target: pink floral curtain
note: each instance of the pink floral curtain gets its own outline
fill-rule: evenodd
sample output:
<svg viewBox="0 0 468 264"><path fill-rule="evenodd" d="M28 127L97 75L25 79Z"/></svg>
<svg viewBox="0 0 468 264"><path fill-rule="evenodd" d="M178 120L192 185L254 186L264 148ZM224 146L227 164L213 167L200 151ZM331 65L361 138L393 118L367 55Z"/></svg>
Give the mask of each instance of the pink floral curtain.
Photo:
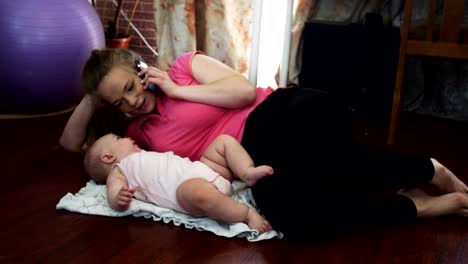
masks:
<svg viewBox="0 0 468 264"><path fill-rule="evenodd" d="M155 0L156 43L159 54L156 64L162 69L168 69L175 58L183 52L198 49L228 65L246 76L249 70L250 48L252 37L252 29L255 1L251 0ZM342 21L347 19L358 20L361 13L374 10L383 3L383 0L371 0L367 1L355 0L294 0L295 7L293 21L289 66L288 83L297 83L301 65L301 40L304 23L310 18L333 21ZM360 6L360 13L349 14ZM279 36L283 34L279 29Z"/></svg>
<svg viewBox="0 0 468 264"><path fill-rule="evenodd" d="M248 69L250 36L252 18L253 14L253 1L249 0L215 0L211 1L205 0L155 0L156 6L155 21L156 19L157 33L156 39L159 56L156 64L163 69L168 69L172 61L179 55L184 52L196 49L204 51L207 54L223 62L242 73L246 73Z"/></svg>
<svg viewBox="0 0 468 264"><path fill-rule="evenodd" d="M302 34L304 27L305 22L307 21L312 14L318 0L296 0L297 4L293 19L292 30L291 48L290 50L288 72L288 83L298 84L298 81L301 68L301 58L302 54L301 49L302 49L301 44Z"/></svg>
<svg viewBox="0 0 468 264"><path fill-rule="evenodd" d="M155 0L156 11L155 16L157 34L156 39L159 56L157 60L158 68L168 69L175 58L185 51L197 49L202 50L207 54L225 63L236 70L247 76L250 56L251 35L255 2L251 0ZM291 45L290 64L291 70L290 76L295 76L297 71L296 61L304 22L307 20L316 0L296 0L297 7L293 21L293 39Z"/></svg>
<svg viewBox="0 0 468 264"><path fill-rule="evenodd" d="M396 7L396 2L400 1L384 0L370 0L366 1L358 0L323 0L319 1L311 17L314 19L328 21L340 21L359 22L362 18L367 12L374 12L380 9L384 4L392 2L392 4Z"/></svg>

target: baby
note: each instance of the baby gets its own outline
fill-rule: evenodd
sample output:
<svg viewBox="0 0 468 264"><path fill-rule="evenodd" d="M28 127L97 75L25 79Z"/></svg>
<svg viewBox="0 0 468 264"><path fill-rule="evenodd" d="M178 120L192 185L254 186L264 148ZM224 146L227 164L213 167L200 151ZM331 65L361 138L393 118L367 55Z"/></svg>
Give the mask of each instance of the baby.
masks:
<svg viewBox="0 0 468 264"><path fill-rule="evenodd" d="M106 134L89 147L85 154L84 163L85 169L92 179L98 183L107 183L107 198L110 205L114 210L123 211L128 209L133 197L145 201L151 202L161 207L198 216L207 216L214 219L227 222L244 222L252 229L258 230L260 234L271 230L271 225L255 210L228 197L233 191L231 183L234 179L240 179L250 186L254 185L261 177L274 174L271 166L261 166L255 167L251 158L242 146L233 138L227 135L220 135L209 145L199 161L193 161L176 155L172 152L162 153L142 150L129 138L122 138L113 134Z"/></svg>

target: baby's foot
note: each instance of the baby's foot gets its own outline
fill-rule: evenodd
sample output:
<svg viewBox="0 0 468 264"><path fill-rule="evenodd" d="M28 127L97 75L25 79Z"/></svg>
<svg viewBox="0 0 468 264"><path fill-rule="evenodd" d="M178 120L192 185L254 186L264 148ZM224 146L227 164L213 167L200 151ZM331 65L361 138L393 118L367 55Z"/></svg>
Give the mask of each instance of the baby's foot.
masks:
<svg viewBox="0 0 468 264"><path fill-rule="evenodd" d="M446 193L459 192L463 193L468 195L468 188L465 183L464 183L459 179L448 169L436 160L431 158L433 164L435 169L435 171L432 181L431 179L431 184L436 186L442 191Z"/></svg>
<svg viewBox="0 0 468 264"><path fill-rule="evenodd" d="M463 216L468 217L468 196L462 194L458 192L451 193L439 196L430 196L421 190L416 188L411 189L404 189L399 191L398 194L406 196L412 200L416 206L417 210L418 217L425 218L429 217L433 217L452 214L458 214Z"/></svg>
<svg viewBox="0 0 468 264"><path fill-rule="evenodd" d="M273 173L273 168L269 166L263 165L261 166L248 168L242 179L248 186L254 186L257 181L265 176L274 174Z"/></svg>
<svg viewBox="0 0 468 264"><path fill-rule="evenodd" d="M260 235L261 234L271 230L272 228L269 222L265 219L253 209L251 208L250 207L246 218L246 222L247 224L251 229L258 230Z"/></svg>

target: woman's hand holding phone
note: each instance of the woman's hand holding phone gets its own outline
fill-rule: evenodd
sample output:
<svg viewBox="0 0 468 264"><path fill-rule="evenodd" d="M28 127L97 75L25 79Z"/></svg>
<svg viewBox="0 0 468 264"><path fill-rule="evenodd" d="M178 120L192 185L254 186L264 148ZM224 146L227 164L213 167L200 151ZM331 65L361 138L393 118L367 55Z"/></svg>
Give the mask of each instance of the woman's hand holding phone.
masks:
<svg viewBox="0 0 468 264"><path fill-rule="evenodd" d="M145 63L137 60L136 64L138 75L142 79L141 83L144 84L144 88L149 90L154 91L158 89L168 96L175 98L175 94L174 93L177 86L172 80L166 72L162 71L155 67L149 66Z"/></svg>
<svg viewBox="0 0 468 264"><path fill-rule="evenodd" d="M153 83L147 83L147 78L148 66L145 62L139 60L135 60L135 65L138 77L139 75L142 80L141 83L144 84L144 89L149 89L147 90L155 91L158 89L159 89L157 85Z"/></svg>

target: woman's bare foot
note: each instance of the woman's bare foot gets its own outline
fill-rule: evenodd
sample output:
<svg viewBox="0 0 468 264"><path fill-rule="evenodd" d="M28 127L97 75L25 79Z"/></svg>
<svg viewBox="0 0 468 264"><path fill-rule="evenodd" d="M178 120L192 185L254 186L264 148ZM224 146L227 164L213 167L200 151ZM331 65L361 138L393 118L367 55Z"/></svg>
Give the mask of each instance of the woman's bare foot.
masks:
<svg viewBox="0 0 468 264"><path fill-rule="evenodd" d="M265 176L272 175L274 171L272 167L264 165L261 166L253 167L248 168L246 172L242 178L241 179L249 186L254 186L257 181Z"/></svg>
<svg viewBox="0 0 468 264"><path fill-rule="evenodd" d="M253 209L249 207L248 213L246 219L246 223L251 229L258 230L260 235L261 234L271 230L272 228L269 222L265 219Z"/></svg>
<svg viewBox="0 0 468 264"><path fill-rule="evenodd" d="M448 169L436 160L431 157L431 160L434 166L434 175L430 183L436 186L445 193L460 192L468 196L468 186L459 179Z"/></svg>
<svg viewBox="0 0 468 264"><path fill-rule="evenodd" d="M459 192L455 192L446 194L439 196L429 196L423 191L414 187L413 189L403 189L398 192L398 194L403 195L411 199L414 203L417 209L418 217L424 218L433 217L452 214L458 214L463 216L468 217L468 196L465 195Z"/></svg>

